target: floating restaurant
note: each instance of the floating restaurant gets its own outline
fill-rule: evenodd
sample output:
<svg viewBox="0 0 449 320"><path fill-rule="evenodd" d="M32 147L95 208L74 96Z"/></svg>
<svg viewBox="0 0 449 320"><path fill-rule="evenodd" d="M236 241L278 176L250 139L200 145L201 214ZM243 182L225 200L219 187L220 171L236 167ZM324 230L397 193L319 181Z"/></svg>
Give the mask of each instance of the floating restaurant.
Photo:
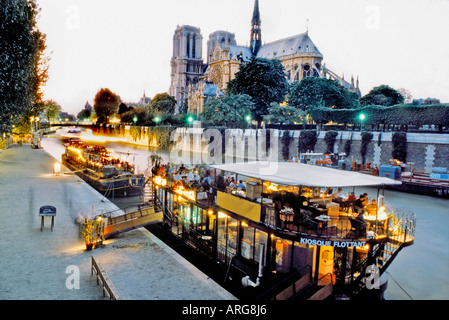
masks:
<svg viewBox="0 0 449 320"><path fill-rule="evenodd" d="M401 211L388 205L384 198L383 190L385 186L402 183L392 179L336 169L289 162L247 162L213 165L209 166L206 177L201 182L185 169L175 172L157 169L153 178L156 204L162 206L164 213L164 224L170 232L221 265L226 281L237 281L251 297L257 300L328 299L337 298L382 298L386 285L381 276L403 248L413 244L416 219L413 213ZM354 196L357 187L377 187L377 198L371 199L362 194L359 198Z"/></svg>
<svg viewBox="0 0 449 320"><path fill-rule="evenodd" d="M107 148L97 145L88 145L80 141L75 141L65 144L65 151L61 157L63 164L101 193L106 196L133 196L141 194L145 184L145 179L143 175L134 173L134 166L124 159Z"/></svg>

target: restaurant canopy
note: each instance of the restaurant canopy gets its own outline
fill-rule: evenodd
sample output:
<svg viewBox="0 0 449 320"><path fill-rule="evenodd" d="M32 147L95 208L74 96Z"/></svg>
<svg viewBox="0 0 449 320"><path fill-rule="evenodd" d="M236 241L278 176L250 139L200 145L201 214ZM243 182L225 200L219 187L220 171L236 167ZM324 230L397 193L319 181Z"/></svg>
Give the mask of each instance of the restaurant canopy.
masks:
<svg viewBox="0 0 449 320"><path fill-rule="evenodd" d="M212 165L210 167L221 170L259 179L281 185L290 186L327 187L344 187L367 186L401 185L401 182L393 179L350 171L291 162L270 162L247 162Z"/></svg>

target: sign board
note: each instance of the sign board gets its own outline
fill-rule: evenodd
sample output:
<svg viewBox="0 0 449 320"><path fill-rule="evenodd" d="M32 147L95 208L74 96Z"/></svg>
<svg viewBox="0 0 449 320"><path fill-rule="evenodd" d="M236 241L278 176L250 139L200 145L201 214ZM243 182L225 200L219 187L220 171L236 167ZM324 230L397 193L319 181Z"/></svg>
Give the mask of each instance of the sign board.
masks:
<svg viewBox="0 0 449 320"><path fill-rule="evenodd" d="M449 174L437 173L430 173L430 178L432 179L449 180Z"/></svg>
<svg viewBox="0 0 449 320"><path fill-rule="evenodd" d="M39 216L56 216L56 208L53 206L42 206L39 211Z"/></svg>
<svg viewBox="0 0 449 320"><path fill-rule="evenodd" d="M301 238L299 243L310 244L308 245L319 246L323 246L344 247L350 248L351 247L358 247L360 248L365 246L366 245L366 241L339 241L325 240L321 240L305 238Z"/></svg>
<svg viewBox="0 0 449 320"><path fill-rule="evenodd" d="M41 233L44 226L44 217L49 216L50 216L52 220L51 223L51 231L53 231L54 223L54 218L56 215L56 208L53 206L46 205L48 206L44 206L40 207L39 214L39 215L41 218Z"/></svg>

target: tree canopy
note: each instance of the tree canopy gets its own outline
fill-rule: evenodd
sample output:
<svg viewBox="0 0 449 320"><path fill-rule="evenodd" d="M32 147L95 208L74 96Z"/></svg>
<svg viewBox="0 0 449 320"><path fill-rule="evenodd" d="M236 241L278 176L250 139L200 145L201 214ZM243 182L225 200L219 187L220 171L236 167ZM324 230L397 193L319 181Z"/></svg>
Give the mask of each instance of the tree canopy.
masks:
<svg viewBox="0 0 449 320"><path fill-rule="evenodd" d="M255 120L261 123L263 115L267 115L269 106L273 102L280 103L284 101L289 88L283 66L279 60L275 59L274 60L262 58L253 58L247 63L241 65L239 71L235 74L235 78L228 82L226 95L230 95L245 94L250 96L254 104L253 115Z"/></svg>
<svg viewBox="0 0 449 320"><path fill-rule="evenodd" d="M45 46L45 35L38 30L36 21L39 10L35 2L28 0L10 0L0 2L0 27L2 31L0 41L0 132L11 132L14 124L18 124L27 113L32 114L32 107L35 102L41 102L42 94L41 89L47 78L46 68L43 53Z"/></svg>
<svg viewBox="0 0 449 320"><path fill-rule="evenodd" d="M236 95L228 95L221 98L211 99L204 104L203 111L201 115L204 120L212 122L216 125L220 126L235 127L243 126L246 121L246 117L251 115L254 105L250 96L245 94L238 94Z"/></svg>
<svg viewBox="0 0 449 320"><path fill-rule="evenodd" d="M361 98L360 103L363 106L374 105L387 106L391 106L400 104L404 103L404 96L402 95L396 90L387 85L381 85L376 87L375 87L367 94Z"/></svg>
<svg viewBox="0 0 449 320"><path fill-rule="evenodd" d="M263 117L265 121L272 123L286 124L303 123L305 122L306 114L302 111L292 106L285 105L281 105L278 103L271 103L271 104L268 110L268 114Z"/></svg>
<svg viewBox="0 0 449 320"><path fill-rule="evenodd" d="M363 123L367 125L384 125L388 124L397 125L449 125L449 104L440 104L424 106L403 104L400 105L388 106L371 105L357 109L340 109L318 108L312 110L311 115L314 120L318 123L326 123L332 121L337 123L356 124L360 124L360 114L364 114L365 117Z"/></svg>
<svg viewBox="0 0 449 320"><path fill-rule="evenodd" d="M167 93L158 93L160 94L156 94L149 104L149 110L151 114L160 116L166 114L173 114L175 110L176 101L175 97L171 96Z"/></svg>
<svg viewBox="0 0 449 320"><path fill-rule="evenodd" d="M94 100L94 109L96 114L98 118L98 123L107 122L108 118L117 113L119 104L119 100L117 95L107 88L102 88L96 93Z"/></svg>
<svg viewBox="0 0 449 320"><path fill-rule="evenodd" d="M312 77L306 77L300 81L296 81L292 83L288 97L288 101L289 105L294 106L302 110L309 111L315 108L322 107L341 109L343 108L348 109L358 108L359 106L357 94L348 90L336 81L331 79Z"/></svg>
<svg viewBox="0 0 449 320"><path fill-rule="evenodd" d="M45 110L45 114L49 122L57 120L59 117L60 112L61 114L62 109L61 107L56 101L52 100L47 100L44 102Z"/></svg>

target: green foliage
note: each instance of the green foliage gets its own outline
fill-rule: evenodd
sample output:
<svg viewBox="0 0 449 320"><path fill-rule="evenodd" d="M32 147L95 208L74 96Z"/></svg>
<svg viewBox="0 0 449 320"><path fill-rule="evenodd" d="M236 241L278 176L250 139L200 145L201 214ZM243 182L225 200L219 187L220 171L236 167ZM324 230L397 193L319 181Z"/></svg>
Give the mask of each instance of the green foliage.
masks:
<svg viewBox="0 0 449 320"><path fill-rule="evenodd" d="M401 125L445 125L449 125L449 104L440 104L424 106L403 104L388 107L371 105L358 109L336 109L318 108L311 111L311 115L314 121L318 123L327 123L331 121L343 124L360 124L359 114L364 113L366 117L363 122L366 125L390 124Z"/></svg>
<svg viewBox="0 0 449 320"><path fill-rule="evenodd" d="M283 106L278 103L272 102L268 110L268 115L263 116L264 121L270 123L289 124L300 123L304 123L306 115L303 111L291 106Z"/></svg>
<svg viewBox="0 0 449 320"><path fill-rule="evenodd" d="M253 113L254 119L261 123L263 115L268 115L268 108L272 102L280 103L284 101L289 88L283 66L279 60L274 59L256 58L252 58L248 63L241 65L239 71L235 74L235 78L228 82L226 95L246 94L250 96L254 104Z"/></svg>
<svg viewBox="0 0 449 320"><path fill-rule="evenodd" d="M171 96L167 93L158 93L160 94L156 94L149 104L149 110L151 115L159 115L159 116L167 114L173 114L175 110L176 100L173 96Z"/></svg>
<svg viewBox="0 0 449 320"><path fill-rule="evenodd" d="M382 85L372 89L369 93L361 98L360 102L362 106L372 105L391 106L403 103L405 98L396 90L392 88L387 85Z"/></svg>
<svg viewBox="0 0 449 320"><path fill-rule="evenodd" d="M291 85L290 92L288 96L288 100L289 104L303 110L309 111L321 107L343 109L341 108L349 109L358 108L359 106L357 94L354 93L342 86L336 81L331 79L311 77L307 77L302 80L294 82Z"/></svg>
<svg viewBox="0 0 449 320"><path fill-rule="evenodd" d="M394 132L392 136L392 147L393 145L392 155L393 159L397 159L403 162L407 161L406 160L407 154L407 138L406 133L400 132Z"/></svg>
<svg viewBox="0 0 449 320"><path fill-rule="evenodd" d="M82 121L82 120L90 118L91 114L91 111L87 109L84 109L80 111L77 115L77 119Z"/></svg>
<svg viewBox="0 0 449 320"><path fill-rule="evenodd" d="M314 130L301 130L300 135L298 143L298 151L299 153L303 153L314 150L317 140L317 132Z"/></svg>
<svg viewBox="0 0 449 320"><path fill-rule="evenodd" d="M58 119L60 114L62 110L62 108L56 101L49 99L51 100L48 100L44 101L45 110L45 114L47 118L48 121L54 121ZM83 109L88 111L90 111L87 109ZM90 112L89 114L88 118L90 116Z"/></svg>
<svg viewBox="0 0 449 320"><path fill-rule="evenodd" d="M326 153L333 153L335 141L338 134L338 132L334 131L327 131L324 138L326 145L327 148Z"/></svg>
<svg viewBox="0 0 449 320"><path fill-rule="evenodd" d="M250 96L245 94L237 94L235 95L228 95L221 98L211 99L206 102L203 107L203 111L201 115L205 121L209 121L219 126L234 127L241 127L246 125L246 116L251 115L254 104Z"/></svg>
<svg viewBox="0 0 449 320"><path fill-rule="evenodd" d="M135 123L137 125L146 125L148 121L149 117L148 107L140 106L140 107L136 107L130 110L131 111L124 112L121 116L121 122L124 123L132 123L134 124L134 117L137 117L137 121Z"/></svg>
<svg viewBox="0 0 449 320"><path fill-rule="evenodd" d="M31 112L33 104L40 101L41 95L40 89L47 77L45 64L42 53L45 48L45 35L38 30L36 20L39 10L35 1L19 0L0 1L0 28L1 32L0 41L0 133L12 132L12 127L22 121L21 117L31 115L38 115Z"/></svg>
<svg viewBox="0 0 449 320"><path fill-rule="evenodd" d="M282 152L283 160L288 160L290 155L289 151L291 139L290 134L288 130L287 130L285 131L284 131L281 138Z"/></svg>
<svg viewBox="0 0 449 320"><path fill-rule="evenodd" d="M148 126L147 131L149 142L150 146L154 140L152 139L156 139L157 147L160 148L168 150L170 146L171 141L170 140L171 134L176 128L176 127L165 125L159 125L157 126L149 127Z"/></svg>
<svg viewBox="0 0 449 320"><path fill-rule="evenodd" d="M116 112L120 115L124 113L133 109L133 107L132 106L128 107L125 103L121 102L119 105L118 112Z"/></svg>
<svg viewBox="0 0 449 320"><path fill-rule="evenodd" d="M92 219L86 218L85 219L81 227L81 232L85 239L85 243L87 244L91 244L94 243L96 236L95 238L94 227L94 222Z"/></svg>
<svg viewBox="0 0 449 320"><path fill-rule="evenodd" d="M347 140L346 141L344 147L344 151L347 157L348 156L349 156L351 152L351 145L352 141L353 140L349 139Z"/></svg>
<svg viewBox="0 0 449 320"><path fill-rule="evenodd" d="M360 151L362 158L362 163L364 164L366 159L366 155L368 146L371 141L373 137L373 134L370 132L362 132L361 135L361 147Z"/></svg>

